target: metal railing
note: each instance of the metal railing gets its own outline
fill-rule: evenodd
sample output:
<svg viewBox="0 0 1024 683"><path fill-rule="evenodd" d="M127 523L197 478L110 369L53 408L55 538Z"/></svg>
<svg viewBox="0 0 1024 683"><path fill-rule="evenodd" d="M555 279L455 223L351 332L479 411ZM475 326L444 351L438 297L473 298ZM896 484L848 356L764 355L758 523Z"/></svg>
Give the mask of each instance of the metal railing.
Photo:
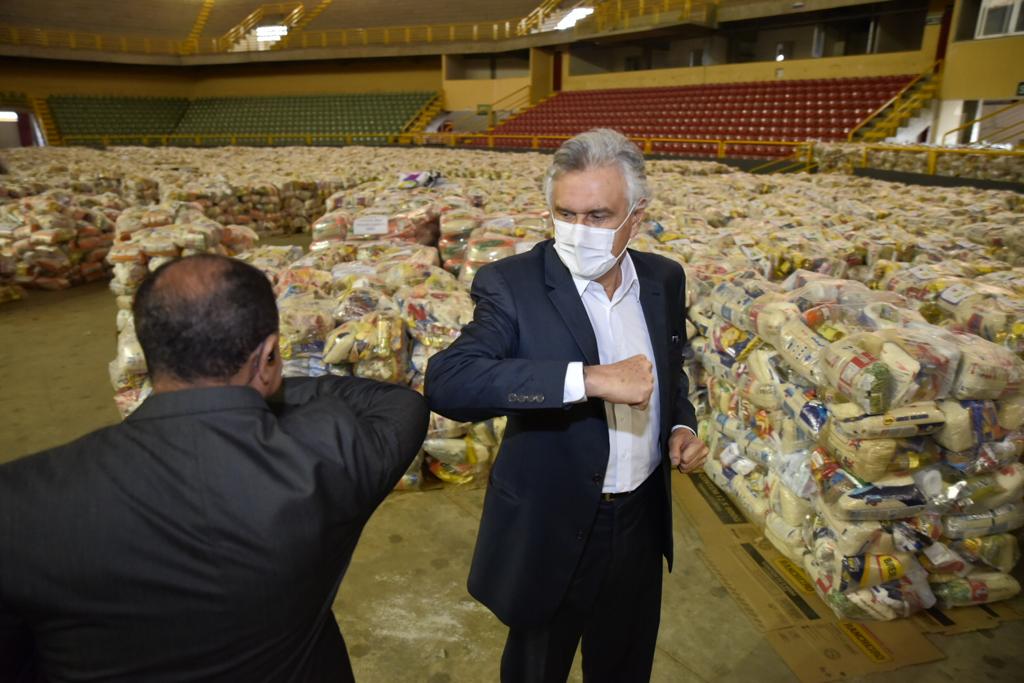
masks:
<svg viewBox="0 0 1024 683"><path fill-rule="evenodd" d="M562 4L562 0L542 0L540 4L525 17L517 23L516 31L517 35L526 35L540 28L544 23Z"/></svg>
<svg viewBox="0 0 1024 683"><path fill-rule="evenodd" d="M963 148L947 148L937 147L893 145L875 143L863 144L860 167L869 168L869 154L873 151L891 152L909 154L926 154L926 174L936 176L939 158L944 155L979 155L991 157L1018 157L1024 160L1024 150L1010 150Z"/></svg>
<svg viewBox="0 0 1024 683"><path fill-rule="evenodd" d="M311 145L326 142L348 145L365 143L399 145L440 145L489 149L524 148L539 150L554 146L543 143L560 143L574 136L566 135L440 132L386 132L316 133L300 132L205 134L170 134L66 135L63 142L68 145L109 145L123 143L157 146L180 145L184 146L257 145L275 146L285 142L301 145ZM791 150L790 156L810 165L812 145L810 141L727 140L723 139L627 136L647 154L666 152L665 144L701 145L709 151L675 150L676 155L697 154L710 154L718 158L727 158L730 151L751 156L750 147L769 147Z"/></svg>
<svg viewBox="0 0 1024 683"><path fill-rule="evenodd" d="M919 74L889 100L865 118L849 131L847 138L848 142L854 142L854 135L868 124L872 122L891 106L895 105L909 90L925 79L940 73L942 68L943 60L936 60L926 71Z"/></svg>
<svg viewBox="0 0 1024 683"><path fill-rule="evenodd" d="M498 123L498 113L503 110L506 111L518 112L530 105L530 97L531 85L527 84L501 97L489 104L488 115L488 127L493 129ZM505 121L510 120L506 117Z"/></svg>
<svg viewBox="0 0 1024 683"><path fill-rule="evenodd" d="M274 49L344 47L415 44L442 44L460 42L496 42L520 37L518 29L528 17L489 22L328 29L315 31L301 30L307 14L300 2L287 2L261 6L222 36L214 38L188 37L181 39L158 36L127 36L0 24L0 44L35 47L94 50L107 52L167 55L219 54L226 52L253 29L265 16L279 14L285 15L284 23L297 29L277 44ZM594 14L564 32L567 38L629 28L641 19L648 20L646 25L691 22L705 23L712 15L715 7L749 4L758 0L606 0L596 5Z"/></svg>
<svg viewBox="0 0 1024 683"><path fill-rule="evenodd" d="M988 114L980 117L975 118L955 128L949 130L943 133L940 143L945 144L946 138L950 135L972 127L976 124L990 119L1020 106L1024 106L1024 100L1020 100L1011 103ZM1010 130L1024 124L1024 121L1019 121L996 131L996 134Z"/></svg>

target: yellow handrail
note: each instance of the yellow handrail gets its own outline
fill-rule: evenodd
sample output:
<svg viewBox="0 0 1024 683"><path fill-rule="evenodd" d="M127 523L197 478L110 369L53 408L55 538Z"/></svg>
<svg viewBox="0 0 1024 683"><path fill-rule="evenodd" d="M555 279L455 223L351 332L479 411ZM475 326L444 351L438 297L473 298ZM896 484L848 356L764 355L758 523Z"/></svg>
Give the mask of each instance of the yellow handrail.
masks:
<svg viewBox="0 0 1024 683"><path fill-rule="evenodd" d="M1015 137L1024 134L1024 120L1019 120L992 133L987 141L996 144L1004 144L1009 142ZM1014 143L1015 148L1021 145ZM1014 131L1020 127L1021 131Z"/></svg>
<svg viewBox="0 0 1024 683"><path fill-rule="evenodd" d="M944 145L946 139L949 135L971 127L977 123L984 121L1016 107L1024 105L1024 100L1011 103L984 116L976 118L962 125L947 131L942 136L941 141Z"/></svg>
<svg viewBox="0 0 1024 683"><path fill-rule="evenodd" d="M544 140L562 141L571 139L571 135L438 132L362 132L340 133L277 132L273 133L248 133L150 134L64 135L64 144L83 144L96 143L107 145L118 142L129 142L142 145L159 144L165 146L174 142L183 142L200 146L209 143L217 143L227 140L232 146L242 141L251 141L271 145L280 140L302 140L299 144L312 145L316 140L342 141L349 145L368 140L381 140L390 144L425 144L441 142L454 147L474 141L485 141L488 148L496 148L496 141L509 140L528 140L532 149L540 149L540 142ZM716 157L724 159L729 148L739 146L769 146L791 148L796 152L810 149L810 142L759 140L728 140L722 139L627 136L647 153L651 153L656 143L683 143L713 146Z"/></svg>
<svg viewBox="0 0 1024 683"><path fill-rule="evenodd" d="M864 144L862 150L861 167L868 168L868 152L873 151L880 151L916 154L925 154L927 163L927 173L935 176L939 156L948 154L971 155L978 155L994 157L1024 157L1024 150L1006 150L977 148L952 148L879 144Z"/></svg>
<svg viewBox="0 0 1024 683"><path fill-rule="evenodd" d="M0 24L0 44L53 48L87 49L107 52L173 55L217 54L226 52L269 14L284 14L284 23L295 30L279 42L284 47L318 48L381 45L468 42L497 42L517 37L517 26L526 19L518 17L494 22L461 23L332 29L310 32L301 29L324 2L307 13L300 2L285 2L260 6L220 37L201 39L194 35L181 40L155 36L126 36ZM596 33L619 26L627 28L636 17L654 17L654 23L680 23L691 20L697 10L706 11L713 6L747 4L758 0L608 0L597 5L595 13L575 26L571 32L573 36Z"/></svg>
<svg viewBox="0 0 1024 683"><path fill-rule="evenodd" d="M238 24L231 28L226 33L215 41L219 51L225 51L229 50L250 32L269 15L283 15L284 25L293 26L301 20L304 12L304 6L299 2L287 2L261 5L255 9Z"/></svg>
<svg viewBox="0 0 1024 683"><path fill-rule="evenodd" d="M544 0L525 17L518 22L516 31L517 35L525 35L529 34L531 29L540 27L548 16L558 9L563 0Z"/></svg>
<svg viewBox="0 0 1024 683"><path fill-rule="evenodd" d="M931 75L940 71L943 60L939 59L934 62L927 70L919 74L895 95L893 97L850 130L847 138L848 142L853 142L855 133L877 117L886 109L897 101L910 89L923 79Z"/></svg>
<svg viewBox="0 0 1024 683"><path fill-rule="evenodd" d="M519 99L521 99L524 94L528 95L531 86L527 84L518 89L509 93L494 101L491 105L492 109L497 109L499 104L507 100L512 101Z"/></svg>

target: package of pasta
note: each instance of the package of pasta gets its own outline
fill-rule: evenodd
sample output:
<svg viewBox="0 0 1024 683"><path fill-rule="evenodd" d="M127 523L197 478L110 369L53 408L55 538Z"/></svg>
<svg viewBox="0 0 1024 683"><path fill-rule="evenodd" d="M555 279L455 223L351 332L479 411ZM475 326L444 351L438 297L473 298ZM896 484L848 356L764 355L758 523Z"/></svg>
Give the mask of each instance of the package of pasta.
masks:
<svg viewBox="0 0 1024 683"><path fill-rule="evenodd" d="M870 414L854 403L829 404L828 409L833 423L839 427L844 435L858 439L889 439L913 437L933 433L942 427L945 419L943 413L935 402L925 401L891 409L881 414Z"/></svg>
<svg viewBox="0 0 1024 683"><path fill-rule="evenodd" d="M400 316L394 313L374 312L356 320L348 321L327 334L324 350L324 361L330 364L349 363L377 359L389 359L397 355L404 348L405 340L404 324Z"/></svg>
<svg viewBox="0 0 1024 683"><path fill-rule="evenodd" d="M1001 533L991 535L952 540L949 543L951 549L969 561L977 565L983 565L1003 573L1011 573L1020 560L1020 552L1018 539L1015 535L1007 533Z"/></svg>
<svg viewBox="0 0 1024 683"><path fill-rule="evenodd" d="M965 577L958 577L954 575L933 574L928 577L940 607L945 608L963 607L1007 600L1019 594L1021 589L1019 582L1012 576L1006 573L989 571L977 571Z"/></svg>
<svg viewBox="0 0 1024 683"><path fill-rule="evenodd" d="M946 450L956 452L972 449L983 443L1003 440L1007 433L999 424L997 407L992 401L984 400L953 401L948 400L938 403L945 419L942 427L934 433L933 438Z"/></svg>
<svg viewBox="0 0 1024 683"><path fill-rule="evenodd" d="M1024 502L1019 500L998 507L992 510L971 514L951 514L943 516L942 526L944 535L949 538L956 540L973 537L1010 532L1024 526Z"/></svg>

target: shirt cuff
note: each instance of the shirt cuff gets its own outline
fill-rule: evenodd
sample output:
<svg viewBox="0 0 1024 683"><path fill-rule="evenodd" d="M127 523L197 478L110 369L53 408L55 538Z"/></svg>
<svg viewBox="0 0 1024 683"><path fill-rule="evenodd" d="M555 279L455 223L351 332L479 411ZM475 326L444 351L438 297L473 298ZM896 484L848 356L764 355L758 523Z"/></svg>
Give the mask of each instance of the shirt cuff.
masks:
<svg viewBox="0 0 1024 683"><path fill-rule="evenodd" d="M685 429L692 433L695 437L697 435L696 431L692 428L686 425L675 425L672 429L672 433L679 429Z"/></svg>
<svg viewBox="0 0 1024 683"><path fill-rule="evenodd" d="M586 393L583 366L583 362L569 362L566 372L563 394L563 403L568 405L582 402L586 400Z"/></svg>

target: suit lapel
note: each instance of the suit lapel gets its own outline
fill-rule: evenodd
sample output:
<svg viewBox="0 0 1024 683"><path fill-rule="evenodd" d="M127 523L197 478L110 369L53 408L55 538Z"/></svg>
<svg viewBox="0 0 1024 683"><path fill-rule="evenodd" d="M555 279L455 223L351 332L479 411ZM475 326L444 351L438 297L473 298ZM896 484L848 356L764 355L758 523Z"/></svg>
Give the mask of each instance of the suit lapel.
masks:
<svg viewBox="0 0 1024 683"><path fill-rule="evenodd" d="M667 410L670 378L668 364L666 317L662 283L653 277L642 254L629 250L640 285L640 300L654 353L656 370L658 374L659 392L662 418L669 414Z"/></svg>
<svg viewBox="0 0 1024 683"><path fill-rule="evenodd" d="M591 323L569 271L560 260L550 243L545 249L545 273L546 283L549 288L548 295L552 303L558 311L581 351L587 365L598 365L600 361L596 338Z"/></svg>

